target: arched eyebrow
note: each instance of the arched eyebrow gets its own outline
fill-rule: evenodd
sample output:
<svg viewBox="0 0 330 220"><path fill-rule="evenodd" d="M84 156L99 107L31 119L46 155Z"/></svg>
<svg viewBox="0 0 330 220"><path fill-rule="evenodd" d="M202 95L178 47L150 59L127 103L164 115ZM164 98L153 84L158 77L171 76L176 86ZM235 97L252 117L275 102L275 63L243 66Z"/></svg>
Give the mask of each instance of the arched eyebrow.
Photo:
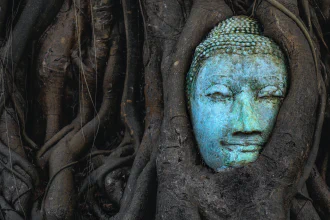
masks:
<svg viewBox="0 0 330 220"><path fill-rule="evenodd" d="M272 76L260 76L261 79L266 82L285 82L285 86L287 83L287 77L284 76L282 77L274 75Z"/></svg>
<svg viewBox="0 0 330 220"><path fill-rule="evenodd" d="M216 82L220 81L225 78L229 78L229 76L227 75L215 74L210 75L207 79L207 80L211 82Z"/></svg>
<svg viewBox="0 0 330 220"><path fill-rule="evenodd" d="M222 82L227 81L231 79L229 76L225 75L224 75L212 74L214 75L209 75L211 76L207 77L206 81L206 85L208 85L207 87L208 88L213 85L214 84L218 84ZM209 86L209 83L210 84L212 85Z"/></svg>
<svg viewBox="0 0 330 220"><path fill-rule="evenodd" d="M232 87L232 78L227 75L222 75L214 74L206 78L206 83L204 83L201 89L204 90L206 90L210 88L215 85L219 85L220 84L225 85L229 87Z"/></svg>

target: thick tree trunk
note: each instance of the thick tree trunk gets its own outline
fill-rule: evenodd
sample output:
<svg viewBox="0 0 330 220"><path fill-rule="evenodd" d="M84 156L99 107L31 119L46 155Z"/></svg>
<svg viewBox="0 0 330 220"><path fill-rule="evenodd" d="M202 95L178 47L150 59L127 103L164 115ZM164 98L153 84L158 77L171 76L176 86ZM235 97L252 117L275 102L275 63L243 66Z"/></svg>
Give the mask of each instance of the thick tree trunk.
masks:
<svg viewBox="0 0 330 220"><path fill-rule="evenodd" d="M1 73L0 123L0 219L73 219L158 220L273 219L330 219L328 133L329 129L329 108L326 96L329 91L329 53L327 45L330 39L328 33L330 5L328 0L309 1L303 0L170 0L163 1L146 0L2 0L0 4ZM288 59L290 87L280 111L271 137L257 161L246 166L215 173L204 164L198 152L187 109L185 94L185 78L190 66L195 48L215 25L231 16L242 14L254 17L262 23L265 36L273 39L284 51Z"/></svg>

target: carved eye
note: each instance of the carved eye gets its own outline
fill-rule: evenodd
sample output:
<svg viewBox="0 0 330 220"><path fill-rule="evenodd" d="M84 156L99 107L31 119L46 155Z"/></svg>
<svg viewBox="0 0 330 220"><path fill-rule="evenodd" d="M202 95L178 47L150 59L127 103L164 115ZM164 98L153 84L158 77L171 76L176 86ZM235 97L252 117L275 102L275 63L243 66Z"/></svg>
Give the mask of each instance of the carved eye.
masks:
<svg viewBox="0 0 330 220"><path fill-rule="evenodd" d="M209 97L214 100L224 100L232 97L233 95L232 91L226 86L224 85L216 85L212 86L206 90L206 96Z"/></svg>
<svg viewBox="0 0 330 220"><path fill-rule="evenodd" d="M258 94L258 98L271 98L275 97L280 98L284 98L284 94L283 93L278 87L274 86L268 86L260 90Z"/></svg>

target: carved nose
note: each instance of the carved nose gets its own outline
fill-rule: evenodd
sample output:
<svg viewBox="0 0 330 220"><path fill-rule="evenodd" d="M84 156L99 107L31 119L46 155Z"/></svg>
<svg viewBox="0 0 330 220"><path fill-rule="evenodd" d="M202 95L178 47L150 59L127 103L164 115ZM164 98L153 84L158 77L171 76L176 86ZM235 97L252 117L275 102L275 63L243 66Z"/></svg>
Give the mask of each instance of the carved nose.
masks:
<svg viewBox="0 0 330 220"><path fill-rule="evenodd" d="M233 127L233 135L237 136L238 135L261 135L261 131L260 122L257 114L253 107L253 97L249 97L246 95L241 95L241 97L237 97L234 103L233 109L233 113L237 117L233 117L234 119L232 123Z"/></svg>

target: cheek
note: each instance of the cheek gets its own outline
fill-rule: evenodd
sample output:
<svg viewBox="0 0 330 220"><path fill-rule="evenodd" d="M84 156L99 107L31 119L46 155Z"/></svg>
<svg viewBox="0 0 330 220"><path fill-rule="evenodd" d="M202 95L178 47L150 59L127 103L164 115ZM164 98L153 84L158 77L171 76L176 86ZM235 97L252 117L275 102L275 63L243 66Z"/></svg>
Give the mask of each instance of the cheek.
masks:
<svg viewBox="0 0 330 220"><path fill-rule="evenodd" d="M191 117L196 138L200 140L202 139L207 142L213 140L218 140L219 137L226 135L226 131L229 126L229 122L228 117L230 109L229 104L225 103L216 103L206 98L201 98L199 99L192 100L191 105Z"/></svg>
<svg viewBox="0 0 330 220"><path fill-rule="evenodd" d="M265 100L263 101L254 103L256 104L256 107L253 109L255 109L258 116L258 119L262 128L263 131L268 135L271 133L273 128L276 121L277 115L279 111L280 105L281 104L279 100L269 101Z"/></svg>

